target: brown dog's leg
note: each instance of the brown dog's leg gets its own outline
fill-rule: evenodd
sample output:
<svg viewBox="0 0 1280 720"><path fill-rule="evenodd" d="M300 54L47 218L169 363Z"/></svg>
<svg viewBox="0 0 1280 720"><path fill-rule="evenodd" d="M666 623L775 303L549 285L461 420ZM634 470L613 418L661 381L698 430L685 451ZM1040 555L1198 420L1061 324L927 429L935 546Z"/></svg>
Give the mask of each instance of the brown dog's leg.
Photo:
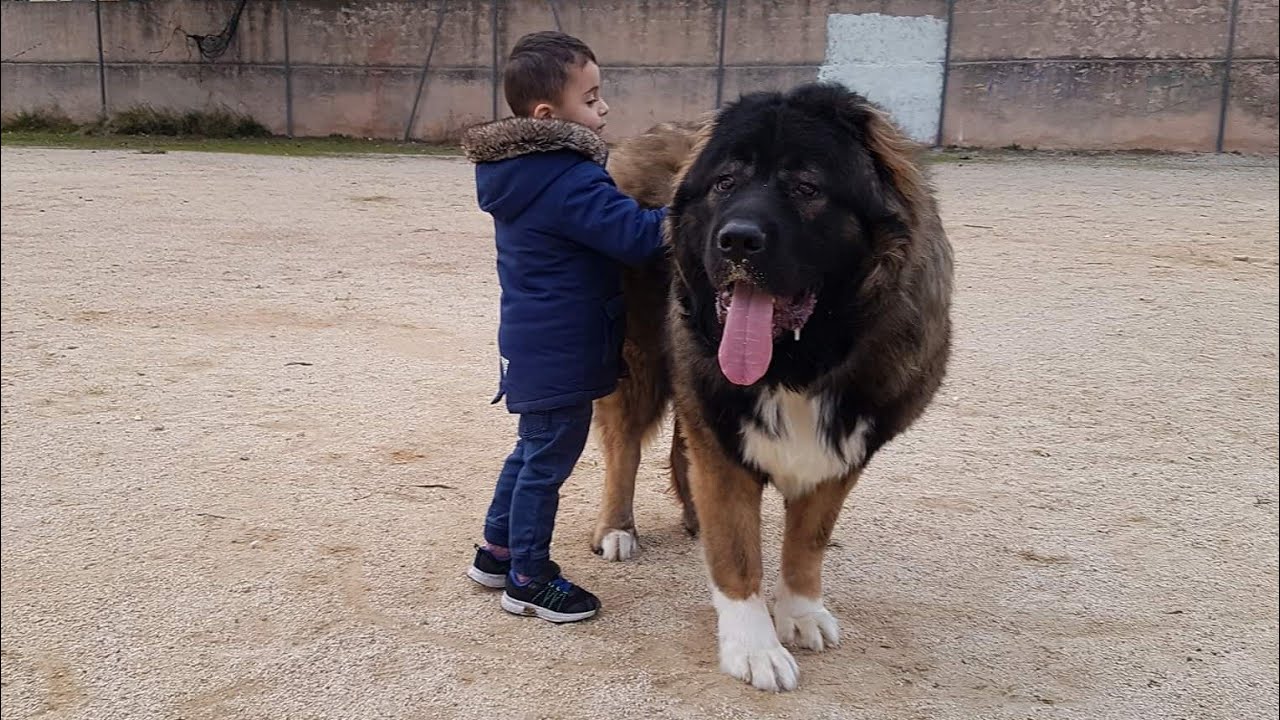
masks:
<svg viewBox="0 0 1280 720"><path fill-rule="evenodd" d="M710 577L713 603L717 611L720 666L722 671L764 690L775 691L795 689L798 677L798 668L794 659L779 641L766 605L761 595L761 561L760 508L763 485L760 479L726 457L716 442L706 434L694 431L686 437L691 463L692 496L698 510L704 554Z"/></svg>
<svg viewBox="0 0 1280 720"><path fill-rule="evenodd" d="M856 473L844 479L822 483L806 494L786 501L785 531L782 551L781 574L776 592L774 613L778 634L783 642L818 651L839 645L839 626L834 616L825 608L822 597L822 567L825 551L845 498L859 477Z"/></svg>
<svg viewBox="0 0 1280 720"><path fill-rule="evenodd" d="M699 524L690 488L688 452L678 417L674 422L670 456L671 477L672 487L682 507L682 522L687 533L692 537L697 537L699 530Z"/></svg>
<svg viewBox="0 0 1280 720"><path fill-rule="evenodd" d="M630 559L638 550L638 543L634 520L633 507L636 477L641 459L643 436L633 428L636 419L628 410L628 403L624 390L597 401L595 410L605 465L605 481L602 502L592 542L592 549L607 560L614 561Z"/></svg>

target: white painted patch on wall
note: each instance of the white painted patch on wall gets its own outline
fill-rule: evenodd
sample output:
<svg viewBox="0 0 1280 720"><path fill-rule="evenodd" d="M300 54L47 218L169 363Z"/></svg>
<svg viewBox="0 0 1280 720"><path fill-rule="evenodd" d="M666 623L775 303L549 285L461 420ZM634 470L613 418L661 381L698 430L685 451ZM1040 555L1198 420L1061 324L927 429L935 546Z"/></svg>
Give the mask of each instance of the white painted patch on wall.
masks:
<svg viewBox="0 0 1280 720"><path fill-rule="evenodd" d="M912 138L931 145L936 139L941 105L947 29L947 20L929 16L890 16L876 13L828 15L826 56L818 74L819 81L834 81L862 94L889 112L897 124Z"/></svg>

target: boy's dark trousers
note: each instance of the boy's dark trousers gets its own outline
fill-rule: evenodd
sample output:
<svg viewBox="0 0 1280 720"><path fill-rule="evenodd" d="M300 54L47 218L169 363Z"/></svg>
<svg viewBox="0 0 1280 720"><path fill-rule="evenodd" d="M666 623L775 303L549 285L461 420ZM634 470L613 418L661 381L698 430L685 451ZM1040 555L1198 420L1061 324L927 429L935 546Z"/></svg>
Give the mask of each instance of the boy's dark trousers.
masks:
<svg viewBox="0 0 1280 720"><path fill-rule="evenodd" d="M559 500L559 489L572 472L584 449L589 433L592 416L592 403L584 402L573 406L520 414L518 424L518 439L499 476L493 499L485 520L484 537L488 544L510 548L513 573L538 578L550 558L550 547Z"/></svg>

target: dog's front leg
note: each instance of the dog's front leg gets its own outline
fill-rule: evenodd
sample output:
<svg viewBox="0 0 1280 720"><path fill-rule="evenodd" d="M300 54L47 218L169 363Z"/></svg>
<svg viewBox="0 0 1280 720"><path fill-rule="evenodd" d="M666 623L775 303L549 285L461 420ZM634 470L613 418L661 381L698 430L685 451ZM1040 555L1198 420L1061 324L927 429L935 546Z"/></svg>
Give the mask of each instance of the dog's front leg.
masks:
<svg viewBox="0 0 1280 720"><path fill-rule="evenodd" d="M709 572L713 602L717 612L720 666L721 670L762 690L778 691L795 689L798 679L798 667L791 653L779 642L770 613L761 594L762 565L761 560L760 518L763 485L760 479L726 457L715 440L694 429L687 438L691 462L693 499L699 515L704 555Z"/></svg>
<svg viewBox="0 0 1280 720"><path fill-rule="evenodd" d="M819 651L839 645L840 633L837 619L824 607L822 587L822 570L824 554L845 498L859 477L856 472L844 479L828 481L797 497L786 499L786 522L782 553L781 574L777 587L774 612L778 633L783 642L804 648Z"/></svg>

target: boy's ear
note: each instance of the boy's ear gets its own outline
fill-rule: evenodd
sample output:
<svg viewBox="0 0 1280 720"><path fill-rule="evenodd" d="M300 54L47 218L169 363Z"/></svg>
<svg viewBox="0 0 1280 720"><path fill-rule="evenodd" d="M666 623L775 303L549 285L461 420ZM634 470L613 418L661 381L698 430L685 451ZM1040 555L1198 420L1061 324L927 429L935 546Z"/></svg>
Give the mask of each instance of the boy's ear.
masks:
<svg viewBox="0 0 1280 720"><path fill-rule="evenodd" d="M553 110L552 106L546 103L540 103L532 110L531 117L539 119L547 119L553 117Z"/></svg>

